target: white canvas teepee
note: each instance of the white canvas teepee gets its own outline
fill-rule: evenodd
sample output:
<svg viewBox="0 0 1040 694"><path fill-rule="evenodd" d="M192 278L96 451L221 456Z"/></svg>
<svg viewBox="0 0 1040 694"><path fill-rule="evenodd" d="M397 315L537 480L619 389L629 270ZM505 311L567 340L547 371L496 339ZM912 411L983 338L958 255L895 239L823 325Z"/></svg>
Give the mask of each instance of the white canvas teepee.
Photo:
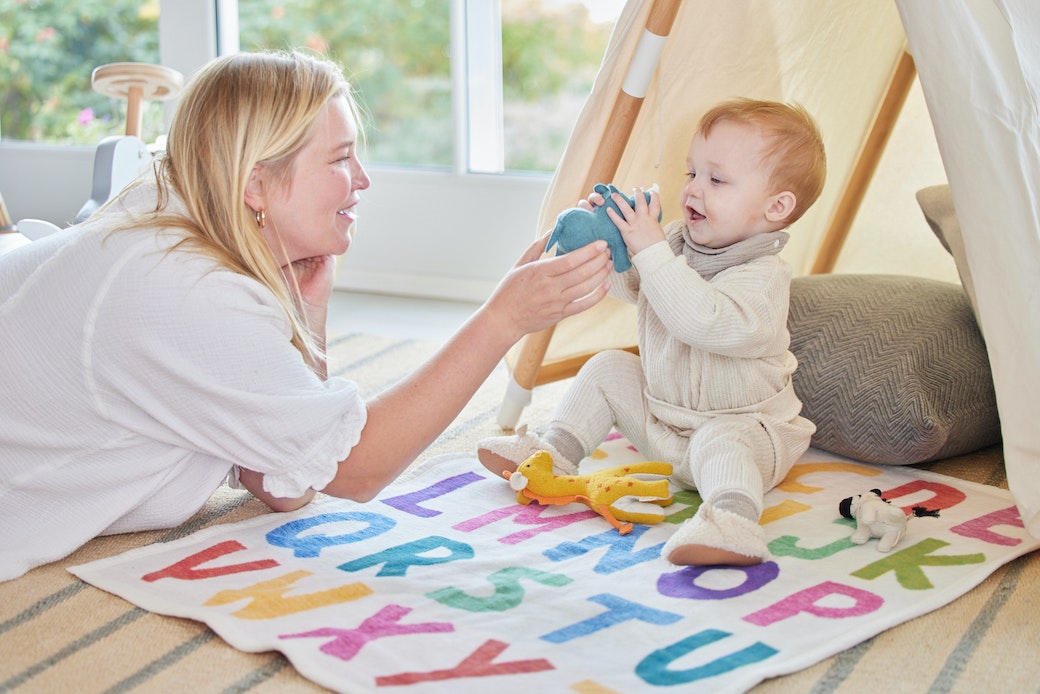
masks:
<svg viewBox="0 0 1040 694"><path fill-rule="evenodd" d="M804 0L719 3L708 0L629 0L615 28L594 86L578 120L542 206L539 231L551 228L557 214L586 195L594 182L613 182L623 189L659 184L665 220L678 217L678 193L684 181L686 152L696 121L706 109L724 99L743 96L801 103L818 119L828 153L828 183L818 203L797 223L783 255L801 273L807 271L839 205L906 46L896 5L869 0L828 3ZM634 310L609 298L591 311L558 324L548 348L551 362L601 349L634 345ZM545 358L546 334L529 337L510 357L515 373L498 419L506 429L515 425L535 383L529 374L550 371ZM604 150L620 147L617 158L604 164ZM618 118L618 104L636 106Z"/></svg>
<svg viewBox="0 0 1040 694"><path fill-rule="evenodd" d="M971 276L980 325L986 341L1000 413L1005 462L1010 487L1029 533L1040 538L1040 428L1036 420L1040 394L1040 199L1040 6L1033 0L948 0L940 4L898 0L897 4L915 61L953 197L965 251L959 270Z"/></svg>
<svg viewBox="0 0 1040 694"><path fill-rule="evenodd" d="M905 50L913 55L953 195L967 257L957 268L974 281L980 326L986 339L997 394L1009 483L1029 532L1040 538L1040 476L1032 471L1040 462L1040 429L1033 420L1040 387L1040 241L1040 6L1033 0L950 0L943 2L855 0L827 3L805 0L717 3L706 0L684 0L658 40L647 40L647 20L660 0L630 0L617 24L598 77L543 204L539 230L550 229L557 214L588 194L591 162L605 142L618 138L625 144L609 180L623 189L659 184L666 219L675 218L687 144L697 117L709 106L727 97L742 96L800 102L818 119L828 152L829 181L819 201L795 227L783 255L799 275L810 272L850 180ZM498 419L504 427L514 426L535 382L515 377L524 368L602 349L634 344L633 309L610 301L556 326L548 355L522 347L511 356L515 374ZM610 114L619 94L638 96L640 106L629 127L610 129ZM660 51L648 69L646 45Z"/></svg>
<svg viewBox="0 0 1040 694"><path fill-rule="evenodd" d="M619 18L596 83L580 116L543 205L540 229L550 228L557 213L586 195L584 178L596 151L614 137L627 142L614 179L623 186L659 184L666 220L679 216L678 191L684 182L686 149L698 117L719 100L739 96L800 102L815 116L824 135L829 167L828 187L819 201L800 222L783 254L796 268L807 267L829 221L906 43L896 6L871 0L824 3L809 0L721 3L704 0L682 0L677 12L631 132L605 132L613 101L624 85L655 1L631 0Z"/></svg>

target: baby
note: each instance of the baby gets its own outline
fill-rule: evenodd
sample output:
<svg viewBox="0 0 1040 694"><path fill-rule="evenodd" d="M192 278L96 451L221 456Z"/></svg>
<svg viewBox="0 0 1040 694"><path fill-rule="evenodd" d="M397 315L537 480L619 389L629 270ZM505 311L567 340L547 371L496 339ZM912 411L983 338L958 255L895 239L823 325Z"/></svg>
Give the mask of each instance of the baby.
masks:
<svg viewBox="0 0 1040 694"><path fill-rule="evenodd" d="M497 474L511 470L537 450L548 450L558 473L572 473L615 427L648 459L672 463L675 483L698 491L703 501L696 514L679 527L662 550L665 558L678 565L754 565L769 557L760 520L765 492L779 483L808 447L816 426L804 418L790 378L796 367L787 326L791 269L778 255L789 237L785 230L817 200L825 181L826 165L823 141L812 118L802 107L742 98L717 105L701 118L687 155L688 180L679 194L684 217L661 227L659 199L636 188L633 207L620 194L611 195L621 212L607 211L625 240L634 267L612 276L612 295L637 304L640 356L617 350L600 352L582 367L543 434L491 437L477 443L481 464ZM580 204L587 209L604 204L602 196L594 194Z"/></svg>

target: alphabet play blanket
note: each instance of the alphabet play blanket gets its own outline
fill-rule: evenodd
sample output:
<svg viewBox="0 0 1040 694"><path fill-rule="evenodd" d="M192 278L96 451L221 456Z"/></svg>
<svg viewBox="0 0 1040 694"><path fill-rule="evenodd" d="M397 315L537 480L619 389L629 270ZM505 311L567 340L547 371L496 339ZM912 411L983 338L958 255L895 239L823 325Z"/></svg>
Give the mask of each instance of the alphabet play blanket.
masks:
<svg viewBox="0 0 1040 694"><path fill-rule="evenodd" d="M1009 492L912 468L872 466L809 451L780 486L767 494L763 522L772 558L759 566L739 568L678 568L659 556L664 541L701 503L695 492L678 492L664 522L621 533L586 505L521 505L509 484L485 471L472 455L447 455L427 461L365 505L323 497L293 514L268 514L70 569L81 579L154 612L203 621L233 647L247 651L281 650L303 676L339 692L631 692L676 689L719 692L744 692L763 679L800 670L902 622L942 606L969 590L1002 564L1040 545L1027 535ZM855 525L837 512L841 499L875 489L907 512L915 505L939 512L939 516L910 517L906 535L890 552L879 552L876 538L860 545L850 541ZM622 438L607 442L583 467L624 465L642 459Z"/></svg>

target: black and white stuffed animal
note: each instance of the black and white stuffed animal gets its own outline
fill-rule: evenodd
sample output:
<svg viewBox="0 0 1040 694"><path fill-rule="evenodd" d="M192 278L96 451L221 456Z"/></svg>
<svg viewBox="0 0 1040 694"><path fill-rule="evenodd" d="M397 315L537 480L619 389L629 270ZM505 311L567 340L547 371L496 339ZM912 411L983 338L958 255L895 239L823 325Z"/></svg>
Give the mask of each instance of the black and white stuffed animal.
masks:
<svg viewBox="0 0 1040 694"><path fill-rule="evenodd" d="M888 552L900 541L905 533L908 521L908 517L902 508L893 506L882 497L882 492L878 489L872 489L870 493L857 495L843 499L839 504L839 513L846 518L856 520L857 527L850 539L854 544L863 544L873 537L879 538L877 549L882 552ZM938 511L931 511L915 505L912 510L915 516L931 516L938 517Z"/></svg>

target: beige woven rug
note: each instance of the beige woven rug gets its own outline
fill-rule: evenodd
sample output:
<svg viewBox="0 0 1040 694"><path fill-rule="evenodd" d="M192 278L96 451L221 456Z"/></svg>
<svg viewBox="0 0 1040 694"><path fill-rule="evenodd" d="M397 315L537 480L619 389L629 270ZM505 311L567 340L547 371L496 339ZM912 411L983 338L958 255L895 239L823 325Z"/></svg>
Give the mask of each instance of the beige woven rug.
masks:
<svg viewBox="0 0 1040 694"><path fill-rule="evenodd" d="M199 622L157 615L79 581L65 569L151 543L184 538L197 530L262 515L263 506L241 493L222 488L196 517L178 529L97 539L64 561L42 567L15 581L0 584L0 691L48 692L55 691L322 691L321 687L299 675L282 655L276 652L252 654L233 649ZM951 604L893 628L806 669L759 684L754 692L886 691L891 692L960 691L1036 692L1040 686L1040 596L1040 553L1033 552L1002 567ZM377 392L429 354L435 344L357 335L332 342L333 370L358 382L366 392ZM443 453L471 451L477 438L497 432L495 415L507 375L502 370L494 375L441 439L418 462ZM925 466L932 471L998 487L1005 487L999 449ZM525 418L534 423L543 423L566 382L539 388ZM402 670L408 670L408 657L402 656ZM559 691L594 691L564 687Z"/></svg>

